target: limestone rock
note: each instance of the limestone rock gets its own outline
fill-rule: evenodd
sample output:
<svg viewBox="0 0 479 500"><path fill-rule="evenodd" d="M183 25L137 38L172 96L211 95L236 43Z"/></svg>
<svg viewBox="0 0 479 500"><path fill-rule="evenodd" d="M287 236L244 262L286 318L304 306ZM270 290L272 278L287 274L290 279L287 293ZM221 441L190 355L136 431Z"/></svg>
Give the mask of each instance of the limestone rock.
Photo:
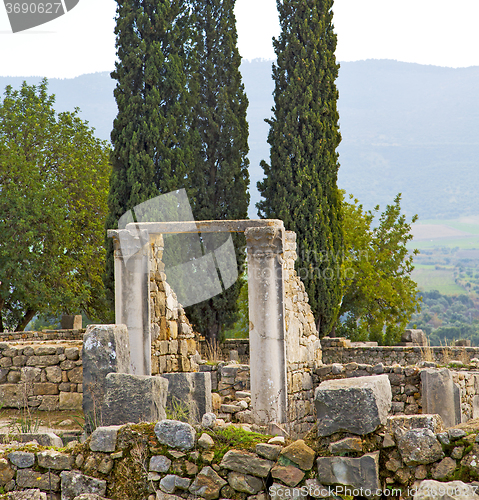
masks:
<svg viewBox="0 0 479 500"><path fill-rule="evenodd" d="M223 479L210 467L206 465L197 476L189 488L189 490L192 494L200 496L208 500L213 500L219 498L221 488L228 483Z"/></svg>
<svg viewBox="0 0 479 500"><path fill-rule="evenodd" d="M99 427L92 433L90 441L90 450L97 452L114 452L116 447L118 431L122 426L106 426L104 427Z"/></svg>
<svg viewBox="0 0 479 500"><path fill-rule="evenodd" d="M213 412L208 412L203 415L201 425L206 428L213 428L216 422L216 416Z"/></svg>
<svg viewBox="0 0 479 500"><path fill-rule="evenodd" d="M0 485L4 485L10 481L12 480L15 475L15 471L10 467L8 462L9 461L4 458L0 458Z"/></svg>
<svg viewBox="0 0 479 500"><path fill-rule="evenodd" d="M304 472L298 468L291 465L284 466L276 464L271 470L271 475L274 479L278 479L288 486L295 487L304 477Z"/></svg>
<svg viewBox="0 0 479 500"><path fill-rule="evenodd" d="M25 468L32 467L35 462L35 454L27 452L19 451L15 451L8 454L8 458L12 464L20 468Z"/></svg>
<svg viewBox="0 0 479 500"><path fill-rule="evenodd" d="M380 488L379 475L379 451L361 456L360 458L338 457L321 457L317 459L318 475L318 479L319 483L329 485L336 484L354 487L363 487L363 489L371 489L372 491Z"/></svg>
<svg viewBox="0 0 479 500"><path fill-rule="evenodd" d="M10 435L10 437L16 441L23 443L27 443L32 441L36 441L40 446L49 447L55 447L60 448L64 445L60 437L53 433L20 433L18 434ZM2 434L0 434L0 440L2 440Z"/></svg>
<svg viewBox="0 0 479 500"><path fill-rule="evenodd" d="M279 483L273 483L269 489L269 496L271 500L283 500L286 498L289 500L299 500L305 498L301 493L301 488L289 488Z"/></svg>
<svg viewBox="0 0 479 500"><path fill-rule="evenodd" d="M74 498L74 500L110 500L106 498L106 497L98 495L99 494L89 493L84 493Z"/></svg>
<svg viewBox="0 0 479 500"><path fill-rule="evenodd" d="M472 500L479 499L479 497L472 486L464 483L462 481L442 482L431 480L426 480L421 482L413 498L415 500Z"/></svg>
<svg viewBox="0 0 479 500"><path fill-rule="evenodd" d="M58 452L58 451L49 449L38 453L37 456L39 466L45 468L50 468L54 470L71 470L74 462L74 458L73 456Z"/></svg>
<svg viewBox="0 0 479 500"><path fill-rule="evenodd" d="M278 457L282 449L281 446L264 443L258 443L255 450L257 455L267 459L275 461Z"/></svg>
<svg viewBox="0 0 479 500"><path fill-rule="evenodd" d="M242 473L264 478L267 477L275 462L259 458L253 454L236 450L229 450L224 456L220 464L220 467Z"/></svg>
<svg viewBox="0 0 479 500"><path fill-rule="evenodd" d="M446 479L448 475L450 475L456 468L456 461L450 457L446 457L433 467L432 472L432 477L435 479Z"/></svg>
<svg viewBox="0 0 479 500"><path fill-rule="evenodd" d="M183 450L189 450L193 448L195 444L196 432L194 428L187 423L171 420L162 420L156 424L154 430L157 437L160 443L175 448Z"/></svg>
<svg viewBox="0 0 479 500"><path fill-rule="evenodd" d="M20 469L17 471L16 480L17 486L23 489L25 488L29 488L33 489L37 487L45 491L49 491L50 483L51 482L53 492L54 491L59 491L60 479L57 475L52 473L50 475L48 472L43 474L35 471L31 469Z"/></svg>
<svg viewBox="0 0 479 500"><path fill-rule="evenodd" d="M329 450L331 454L336 455L347 452L362 452L362 440L359 438L355 438L349 437L336 442L330 443Z"/></svg>
<svg viewBox="0 0 479 500"><path fill-rule="evenodd" d="M8 493L7 500L47 500L47 493L42 492L38 489L29 489L22 491L15 491Z"/></svg>
<svg viewBox="0 0 479 500"><path fill-rule="evenodd" d="M242 474L235 472L230 472L227 477L229 485L235 490L241 492L247 493L250 495L254 495L263 489L263 482L258 478L250 475Z"/></svg>
<svg viewBox="0 0 479 500"><path fill-rule="evenodd" d="M381 425L385 425L392 399L391 388L388 375L378 375L336 380L323 381L315 390L315 404L317 415L318 436L327 436L339 431L344 431L360 435L370 434Z"/></svg>
<svg viewBox="0 0 479 500"><path fill-rule="evenodd" d="M404 433L405 434L398 440L398 449L405 464L409 466L432 463L443 458L444 454L441 446L435 435L428 429L412 429Z"/></svg>
<svg viewBox="0 0 479 500"><path fill-rule="evenodd" d="M149 471L159 472L163 473L168 472L169 469L171 465L171 460L166 457L166 456L161 455L151 456L149 467Z"/></svg>
<svg viewBox="0 0 479 500"><path fill-rule="evenodd" d="M94 493L105 497L106 489L106 481L97 479L89 476L84 475L76 471L64 471L60 475L61 483L62 500L73 500L78 496L85 493Z"/></svg>
<svg viewBox="0 0 479 500"><path fill-rule="evenodd" d="M297 465L300 469L305 470L309 470L313 467L314 463L315 453L310 447L305 444L304 440L297 440L290 445L284 448L281 452L281 456L286 458Z"/></svg>
<svg viewBox="0 0 479 500"><path fill-rule="evenodd" d="M168 382L163 378L154 376L136 375L121 373L109 373L105 380L105 396L102 408L102 422L107 425L119 425L132 422L137 423L144 421L155 421L166 418L165 407L168 390Z"/></svg>
<svg viewBox="0 0 479 500"><path fill-rule="evenodd" d="M81 410L83 405L83 393L73 392L60 392L59 401L59 410Z"/></svg>
<svg viewBox="0 0 479 500"><path fill-rule="evenodd" d="M430 430L434 433L441 433L444 429L444 424L440 415L436 414L422 414L420 415L400 415L388 416L386 424L386 431L398 437L400 437L405 431L416 428L426 428Z"/></svg>

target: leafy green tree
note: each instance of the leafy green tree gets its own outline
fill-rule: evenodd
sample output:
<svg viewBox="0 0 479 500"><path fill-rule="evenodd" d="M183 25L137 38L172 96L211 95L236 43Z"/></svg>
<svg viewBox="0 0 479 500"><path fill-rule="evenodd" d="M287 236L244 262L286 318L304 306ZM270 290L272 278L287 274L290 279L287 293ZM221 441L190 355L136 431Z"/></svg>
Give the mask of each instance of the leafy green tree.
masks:
<svg viewBox="0 0 479 500"><path fill-rule="evenodd" d="M341 227L341 206L337 187L338 157L336 149L340 142L337 105L338 93L335 83L339 66L335 61L336 36L333 30L332 0L277 0L281 30L279 40L273 40L278 62L273 65L273 77L275 82L273 118L267 121L270 125L268 141L271 147L270 164L261 162L266 178L257 185L264 199L257 204L260 217L283 219L286 228L297 232L298 258L296 268L305 285L320 335L330 334L337 318L341 296L341 278L340 273L343 245L343 235Z"/></svg>
<svg viewBox="0 0 479 500"><path fill-rule="evenodd" d="M239 68L241 61L237 48L237 36L234 12L235 0L193 0L197 49L199 93L202 97L197 102L194 126L200 137L200 149L196 164L190 178L194 201L193 212L196 220L206 220L243 219L247 218L249 195L247 190L249 181L248 166L248 127L246 119L247 101ZM233 324L237 317L237 300L242 284L238 281L222 293L199 304L187 308L186 313L198 331L210 341L215 341L221 338L225 328ZM245 260L244 247L244 236L233 234L239 274ZM222 235L203 235L206 248L219 246L230 234Z"/></svg>
<svg viewBox="0 0 479 500"><path fill-rule="evenodd" d="M95 138L92 129L78 117L78 110L56 114L53 108L55 96L49 95L45 78L37 87L23 84L20 90L14 90L8 85L0 105L0 332L6 328L21 331L36 314L76 313L83 309L90 317L103 318L104 311L102 275L104 271L104 225L110 167L108 159L109 149L105 143Z"/></svg>
<svg viewBox="0 0 479 500"><path fill-rule="evenodd" d="M372 211L364 211L362 205L350 195L351 202L343 201L343 220L345 248L345 257L343 265L343 296L340 312L342 321L336 332L354 340L367 340L376 341L380 344L391 345L399 341L401 335L413 315L419 308L417 284L410 277L413 268L413 257L405 246L412 239L411 226L401 212L400 202L401 196L397 195L392 205L388 205L376 222L375 217L379 211L379 205ZM417 216L413 216L411 223L417 221ZM413 254L419 253L415 249Z"/></svg>
<svg viewBox="0 0 479 500"><path fill-rule="evenodd" d="M196 160L197 150L197 135L192 127L192 110L197 98L197 84L191 76L195 74L195 57L191 29L190 7L188 0L117 0L116 48L119 60L111 77L118 81L114 93L118 108L118 112L111 136L113 147L111 158L113 170L111 178L108 202L109 212L106 224L107 229L117 228L118 220L124 213L139 204L160 194L184 188L191 192L187 178L189 170ZM107 268L105 279L111 303L113 300L114 282L112 241L107 239Z"/></svg>

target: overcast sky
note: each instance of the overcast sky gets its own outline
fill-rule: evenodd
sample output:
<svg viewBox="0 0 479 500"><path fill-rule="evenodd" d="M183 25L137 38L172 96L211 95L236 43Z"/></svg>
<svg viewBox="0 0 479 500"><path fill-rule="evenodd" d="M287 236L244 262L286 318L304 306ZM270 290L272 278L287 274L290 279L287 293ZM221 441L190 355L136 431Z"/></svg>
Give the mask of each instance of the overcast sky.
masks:
<svg viewBox="0 0 479 500"><path fill-rule="evenodd" d="M387 58L401 61L455 67L479 65L479 31L476 26L479 19L479 0L357 0L336 0L334 7L334 23L338 37L337 60L344 61ZM78 5L65 15L51 22L24 32L12 34L4 4L0 1L0 76L27 76L72 77L82 74L113 69L115 58L114 33L115 0L80 0ZM280 34L275 0L236 0L236 10L240 54L246 59L261 58L274 59L271 38Z"/></svg>

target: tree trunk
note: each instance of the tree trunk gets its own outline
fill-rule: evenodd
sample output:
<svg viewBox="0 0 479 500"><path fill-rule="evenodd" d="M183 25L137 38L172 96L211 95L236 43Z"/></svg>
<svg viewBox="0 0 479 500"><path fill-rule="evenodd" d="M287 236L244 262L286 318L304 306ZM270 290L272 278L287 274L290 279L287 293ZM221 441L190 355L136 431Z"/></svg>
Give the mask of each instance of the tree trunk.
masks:
<svg viewBox="0 0 479 500"><path fill-rule="evenodd" d="M33 318L36 314L36 310L30 309L28 309L25 313L22 319L17 326L15 330L16 331L24 331L24 329Z"/></svg>

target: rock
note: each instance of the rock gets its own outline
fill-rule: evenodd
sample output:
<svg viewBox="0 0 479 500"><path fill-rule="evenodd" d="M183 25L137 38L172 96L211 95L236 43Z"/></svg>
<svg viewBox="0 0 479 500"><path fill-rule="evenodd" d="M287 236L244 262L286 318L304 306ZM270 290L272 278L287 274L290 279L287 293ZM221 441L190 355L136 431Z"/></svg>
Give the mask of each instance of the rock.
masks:
<svg viewBox="0 0 479 500"><path fill-rule="evenodd" d="M73 500L110 500L105 497L101 496L97 494L91 493L84 493L74 498L76 499Z"/></svg>
<svg viewBox="0 0 479 500"><path fill-rule="evenodd" d="M398 437L408 430L416 428L427 428L436 434L444 430L444 424L440 415L434 414L423 414L419 415L395 415L387 418L386 427L386 431Z"/></svg>
<svg viewBox="0 0 479 500"><path fill-rule="evenodd" d="M385 448L390 448L396 446L396 444L391 434L387 433L386 433L383 440L382 447Z"/></svg>
<svg viewBox="0 0 479 500"><path fill-rule="evenodd" d="M460 439L466 436L467 434L464 430L460 429L453 428L447 430L450 441L455 441Z"/></svg>
<svg viewBox="0 0 479 500"><path fill-rule="evenodd" d="M450 444L450 441L448 432L442 432L437 434L436 435L437 439L439 440L441 444L448 445Z"/></svg>
<svg viewBox="0 0 479 500"><path fill-rule="evenodd" d="M319 483L328 485L337 484L366 489L373 491L380 488L379 475L379 452L366 454L359 458L339 457L321 457L316 460L318 471L318 479Z"/></svg>
<svg viewBox="0 0 479 500"><path fill-rule="evenodd" d="M7 494L7 500L47 500L47 496L46 493L42 492L38 489L28 489L23 491L14 491Z"/></svg>
<svg viewBox="0 0 479 500"><path fill-rule="evenodd" d="M228 483L223 479L210 467L206 465L197 476L189 488L189 490L193 495L197 495L204 498L206 500L213 500L219 498L221 488Z"/></svg>
<svg viewBox="0 0 479 500"><path fill-rule="evenodd" d="M211 437L211 436L205 433L203 433L199 439L197 445L198 443L199 448L204 449L202 450L207 450L211 449L214 445L214 441Z"/></svg>
<svg viewBox="0 0 479 500"><path fill-rule="evenodd" d="M177 373L165 373L160 376L169 382L166 406L170 411L174 411L175 404L179 402L186 407L189 417L192 421L201 422L204 414L211 413L213 409L212 402L211 374L208 372L196 372L188 373L181 372Z"/></svg>
<svg viewBox="0 0 479 500"><path fill-rule="evenodd" d="M113 468L114 464L114 461L109 458L105 457L100 463L97 470L102 474L109 474Z"/></svg>
<svg viewBox="0 0 479 500"><path fill-rule="evenodd" d="M305 470L309 470L313 467L315 455L315 451L305 444L304 440L297 440L290 445L284 448L281 452L281 457L285 457L297 465L300 469Z"/></svg>
<svg viewBox="0 0 479 500"><path fill-rule="evenodd" d="M289 488L279 483L273 483L269 488L269 498L272 500L283 500L287 498L289 500L299 500L304 498L304 497L300 488Z"/></svg>
<svg viewBox="0 0 479 500"><path fill-rule="evenodd" d="M55 450L50 449L37 453L38 465L44 468L50 468L54 470L71 470L74 462L74 458L73 456L61 453Z"/></svg>
<svg viewBox="0 0 479 500"><path fill-rule="evenodd" d="M242 473L264 478L267 477L274 464L272 461L259 458L255 455L250 453L233 450L229 450L224 456L220 464L220 467Z"/></svg>
<svg viewBox="0 0 479 500"><path fill-rule="evenodd" d="M461 481L444 482L440 482L432 480L426 480L421 482L417 490L414 494L413 500L472 500L479 499L479 497L476 493L476 488L471 485L466 484Z"/></svg>
<svg viewBox="0 0 479 500"><path fill-rule="evenodd" d="M360 435L370 434L381 425L385 425L392 400L391 388L388 375L377 375L345 379L324 381L315 390L315 404L317 415L317 427L319 436L328 436L339 431L344 431ZM361 418L356 417L361 414Z"/></svg>
<svg viewBox="0 0 479 500"><path fill-rule="evenodd" d="M163 492L168 493L170 494L174 492L176 488L176 479L178 476L170 474L163 477L160 482L160 487Z"/></svg>
<svg viewBox="0 0 479 500"><path fill-rule="evenodd" d="M432 476L434 479L438 479L442 480L447 478L456 468L456 461L450 457L446 457L433 467L432 472Z"/></svg>
<svg viewBox="0 0 479 500"><path fill-rule="evenodd" d="M121 373L109 373L105 380L105 397L101 408L102 414L102 420L105 425L119 425L132 422L137 423L144 421L151 422L166 418L165 408L168 389L168 381L162 377Z"/></svg>
<svg viewBox="0 0 479 500"><path fill-rule="evenodd" d="M291 465L284 466L276 464L271 470L271 475L274 479L278 479L288 486L295 487L304 477L304 472L298 468Z"/></svg>
<svg viewBox="0 0 479 500"><path fill-rule="evenodd" d="M4 458L0 458L0 485L4 485L10 481L12 480L15 475L15 471L10 467L8 462L9 461Z"/></svg>
<svg viewBox="0 0 479 500"><path fill-rule="evenodd" d="M193 448L195 444L196 432L192 426L186 423L172 420L162 420L156 424L154 430L157 437L160 443L175 448L183 450L188 450Z"/></svg>
<svg viewBox="0 0 479 500"><path fill-rule="evenodd" d="M166 456L161 455L151 456L149 467L149 471L159 472L164 473L168 472L169 469L171 465L171 460L166 457Z"/></svg>
<svg viewBox="0 0 479 500"><path fill-rule="evenodd" d="M60 392L59 401L59 410L82 410L83 402L83 393L71 392Z"/></svg>
<svg viewBox="0 0 479 500"><path fill-rule="evenodd" d="M409 466L415 465L432 463L443 458L444 456L441 445L431 430L427 429L412 429L404 433L405 434L398 440L398 449L405 464Z"/></svg>
<svg viewBox="0 0 479 500"><path fill-rule="evenodd" d="M34 441L36 441L40 446L61 448L63 445L61 438L57 435L53 433L20 433L18 434L9 434L8 436L10 441L13 439L21 443L28 443ZM0 440L4 443L7 435L0 434Z"/></svg>
<svg viewBox="0 0 479 500"><path fill-rule="evenodd" d="M263 482L259 478L249 475L242 474L235 472L230 472L227 477L229 485L235 490L237 491L246 493L250 495L254 495L263 489Z"/></svg>
<svg viewBox="0 0 479 500"><path fill-rule="evenodd" d="M106 481L97 479L89 476L84 475L76 471L63 471L60 475L61 483L62 500L73 500L78 496L85 493L96 494L104 496L106 492Z"/></svg>
<svg viewBox="0 0 479 500"><path fill-rule="evenodd" d="M210 413L205 413L202 418L202 424L201 422L202 427L209 428L213 428L215 425L217 416L213 413L209 412Z"/></svg>
<svg viewBox="0 0 479 500"><path fill-rule="evenodd" d="M8 458L11 463L19 468L25 468L32 467L35 462L35 454L21 451L15 451L8 454Z"/></svg>
<svg viewBox="0 0 479 500"><path fill-rule="evenodd" d="M58 491L60 484L60 479L57 475L52 473L50 475L48 472L43 474L30 469L20 469L17 471L16 480L17 486L23 489L28 488L33 488L37 487L45 491L49 491L50 485L53 491Z"/></svg>
<svg viewBox="0 0 479 500"><path fill-rule="evenodd" d="M83 409L88 432L91 432L88 422L98 422L98 416L105 394L104 384L108 373L129 373L130 367L130 347L128 330L125 325L90 325L84 335L82 357L83 365Z"/></svg>
<svg viewBox="0 0 479 500"><path fill-rule="evenodd" d="M281 446L264 443L258 443L255 450L257 455L267 459L275 461L278 457L282 449Z"/></svg>
<svg viewBox="0 0 479 500"><path fill-rule="evenodd" d="M268 444L283 445L285 444L285 440L284 436L274 436L268 440Z"/></svg>
<svg viewBox="0 0 479 500"><path fill-rule="evenodd" d="M90 441L90 450L96 452L114 452L116 447L118 431L122 426L106 426L104 427L99 427L92 433Z"/></svg>
<svg viewBox="0 0 479 500"><path fill-rule="evenodd" d="M349 437L336 442L330 443L329 448L330 453L334 455L338 455L347 452L362 452L362 440L359 438L355 438Z"/></svg>
<svg viewBox="0 0 479 500"><path fill-rule="evenodd" d="M461 407L460 392L458 386L454 384L451 372L447 368L439 369L432 369L428 368L421 371L421 380L422 408L424 413L441 415L446 428L453 427L461 422Z"/></svg>

